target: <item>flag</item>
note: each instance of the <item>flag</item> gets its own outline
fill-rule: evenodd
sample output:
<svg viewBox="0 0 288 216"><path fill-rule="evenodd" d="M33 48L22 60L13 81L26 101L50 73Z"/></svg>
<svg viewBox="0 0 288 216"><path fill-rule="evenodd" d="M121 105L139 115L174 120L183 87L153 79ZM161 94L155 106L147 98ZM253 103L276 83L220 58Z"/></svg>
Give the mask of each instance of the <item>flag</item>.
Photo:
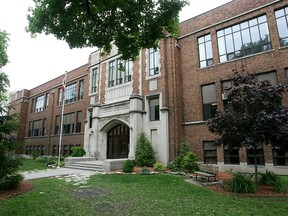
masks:
<svg viewBox="0 0 288 216"><path fill-rule="evenodd" d="M62 93L66 92L65 91L66 84L67 76L67 72L66 70L62 83Z"/></svg>

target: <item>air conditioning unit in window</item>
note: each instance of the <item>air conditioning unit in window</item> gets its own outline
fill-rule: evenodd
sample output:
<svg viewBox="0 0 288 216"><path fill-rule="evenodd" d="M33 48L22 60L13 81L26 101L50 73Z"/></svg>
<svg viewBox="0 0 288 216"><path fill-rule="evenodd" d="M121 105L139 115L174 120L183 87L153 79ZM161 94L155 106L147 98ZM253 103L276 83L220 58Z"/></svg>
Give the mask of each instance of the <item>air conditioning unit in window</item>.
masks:
<svg viewBox="0 0 288 216"><path fill-rule="evenodd" d="M228 93L222 93L222 100L228 100Z"/></svg>

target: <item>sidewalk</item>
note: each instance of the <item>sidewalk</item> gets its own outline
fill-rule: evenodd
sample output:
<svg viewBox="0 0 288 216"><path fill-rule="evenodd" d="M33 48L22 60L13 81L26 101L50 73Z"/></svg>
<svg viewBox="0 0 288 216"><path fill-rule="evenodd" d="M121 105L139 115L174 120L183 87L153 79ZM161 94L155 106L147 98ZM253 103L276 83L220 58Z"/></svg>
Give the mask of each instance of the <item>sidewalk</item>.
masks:
<svg viewBox="0 0 288 216"><path fill-rule="evenodd" d="M98 172L92 171L80 170L76 169L62 168L58 168L54 169L50 169L38 171L26 172L22 172L21 174L23 175L25 180L28 180L40 178L46 178L58 176L62 176L69 175L78 174L90 176L97 173Z"/></svg>

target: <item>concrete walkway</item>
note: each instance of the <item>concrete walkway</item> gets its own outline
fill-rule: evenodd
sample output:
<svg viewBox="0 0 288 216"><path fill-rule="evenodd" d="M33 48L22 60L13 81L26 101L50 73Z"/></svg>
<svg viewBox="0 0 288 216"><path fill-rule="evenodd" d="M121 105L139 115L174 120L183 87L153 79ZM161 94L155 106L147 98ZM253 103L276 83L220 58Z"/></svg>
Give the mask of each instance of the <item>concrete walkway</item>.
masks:
<svg viewBox="0 0 288 216"><path fill-rule="evenodd" d="M38 171L23 172L21 173L24 177L25 180L28 180L40 178L46 178L60 176L70 175L79 174L83 175L90 176L94 174L97 174L97 172L93 171L80 170L76 169L62 168L58 168L54 169L50 169Z"/></svg>

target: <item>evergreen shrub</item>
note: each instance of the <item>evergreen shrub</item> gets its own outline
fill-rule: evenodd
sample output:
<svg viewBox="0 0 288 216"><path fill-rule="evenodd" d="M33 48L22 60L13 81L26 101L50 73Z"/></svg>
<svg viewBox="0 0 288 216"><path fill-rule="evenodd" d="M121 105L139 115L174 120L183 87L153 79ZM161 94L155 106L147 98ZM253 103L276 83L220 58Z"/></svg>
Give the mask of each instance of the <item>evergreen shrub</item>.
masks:
<svg viewBox="0 0 288 216"><path fill-rule="evenodd" d="M126 173L132 173L134 169L134 162L133 161L128 159L129 160L125 161L122 167L123 172Z"/></svg>
<svg viewBox="0 0 288 216"><path fill-rule="evenodd" d="M72 152L71 157L83 157L86 153L86 152L82 147L78 146L72 148Z"/></svg>
<svg viewBox="0 0 288 216"><path fill-rule="evenodd" d="M143 132L142 131L139 135L137 143L136 151L135 156L136 161L136 165L142 167L152 167L155 162L156 162L153 150L151 143L147 138L146 134Z"/></svg>

